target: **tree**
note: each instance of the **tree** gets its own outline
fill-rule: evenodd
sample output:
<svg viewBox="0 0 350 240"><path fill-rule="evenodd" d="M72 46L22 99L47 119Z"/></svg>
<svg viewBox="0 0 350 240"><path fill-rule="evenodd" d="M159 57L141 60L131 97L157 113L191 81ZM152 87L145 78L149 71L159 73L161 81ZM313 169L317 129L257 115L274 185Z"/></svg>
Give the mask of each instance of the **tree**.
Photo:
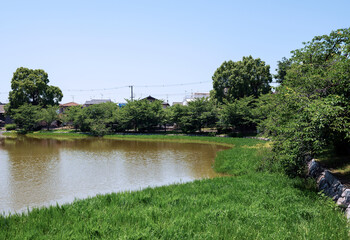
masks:
<svg viewBox="0 0 350 240"><path fill-rule="evenodd" d="M292 63L291 59L288 59L284 57L283 56L282 60L277 62L277 70L276 68L277 74L274 75L274 77L278 83L283 84L283 82L287 73L287 70L291 68L291 63Z"/></svg>
<svg viewBox="0 0 350 240"><path fill-rule="evenodd" d="M111 132L115 123L117 122L117 105L113 103L109 102L110 103L105 103L95 104L88 107L82 109L81 113L77 110L77 114L74 118L79 126L81 131L86 132L90 132L94 135L101 136ZM73 109L76 110L78 109Z"/></svg>
<svg viewBox="0 0 350 240"><path fill-rule="evenodd" d="M225 100L230 103L237 99L244 97L251 96L257 97L262 94L269 93L271 88L269 84L272 80L272 77L270 73L270 66L264 64L266 63L259 58L255 59L251 56L247 57L243 57L242 61L233 62L233 61L224 62L215 72L212 78L213 80L213 89L211 93L212 97L218 100L219 103L223 103Z"/></svg>
<svg viewBox="0 0 350 240"><path fill-rule="evenodd" d="M159 100L151 102L145 99L140 100L128 101L126 105L120 109L120 113L118 115L118 119L123 129L134 129L134 131L143 131L147 130L149 131L154 130L154 128L161 125L164 121L165 117L165 113L162 107L162 101Z"/></svg>
<svg viewBox="0 0 350 240"><path fill-rule="evenodd" d="M179 127L180 121L182 117L186 115L188 111L187 110L187 106L180 105L179 103L168 108L169 112L168 117L169 115L169 123L174 125L176 128Z"/></svg>
<svg viewBox="0 0 350 240"><path fill-rule="evenodd" d="M272 102L268 102L264 95L265 109L260 112L267 114L266 118L261 118L259 125L274 138L273 150L275 161L280 163L283 168L288 174L293 176L303 174L305 162L308 158L322 154L325 149L339 149L346 150L350 149L350 64L350 29L340 29L332 32L328 35L316 36L309 42L305 43L303 48L292 51L291 64L285 75L282 86L278 87L274 96L270 96Z"/></svg>
<svg viewBox="0 0 350 240"><path fill-rule="evenodd" d="M298 91L311 96L311 95L326 96L330 94L339 94L350 98L350 74L349 70L350 52L350 28L346 29L340 29L333 31L328 35L316 36L310 41L305 43L303 48L292 51L292 55L291 59L292 63L290 68L287 72L284 83L287 87L298 88Z"/></svg>
<svg viewBox="0 0 350 240"><path fill-rule="evenodd" d="M206 98L200 98L188 103L188 106L181 106L183 107L178 106L174 108L175 113L173 118L179 126L183 132L192 132L201 131L203 127L214 127L218 119L218 114L217 109L214 103Z"/></svg>
<svg viewBox="0 0 350 240"><path fill-rule="evenodd" d="M253 105L254 99L252 95L248 97L243 98L236 100L232 103L228 103L223 105L221 111L219 112L220 118L219 126L220 125L225 128L229 128L237 130L250 130L255 129L255 124L253 120Z"/></svg>
<svg viewBox="0 0 350 240"><path fill-rule="evenodd" d="M9 96L9 102L8 113L11 115L14 109L16 109L25 104L28 104L45 108L48 106L52 106L57 105L62 99L63 95L61 91L58 87L48 85L49 82L48 75L44 70L38 69L35 70L21 67L14 72L13 77L11 83L11 87L12 91L10 91Z"/></svg>
<svg viewBox="0 0 350 240"><path fill-rule="evenodd" d="M76 131L77 131L80 126L80 117L82 113L82 109L81 106L71 106L65 111L63 117L63 121L67 124L73 124L74 127Z"/></svg>
<svg viewBox="0 0 350 240"><path fill-rule="evenodd" d="M50 126L54 121L58 120L58 107L56 106L49 106L46 108L41 109L40 114L42 120L46 122L47 130L49 130Z"/></svg>
<svg viewBox="0 0 350 240"><path fill-rule="evenodd" d="M37 128L38 124L41 120L40 111L40 107L26 103L15 109L13 109L12 116L13 119L16 124L19 128L21 128L24 133L31 131Z"/></svg>

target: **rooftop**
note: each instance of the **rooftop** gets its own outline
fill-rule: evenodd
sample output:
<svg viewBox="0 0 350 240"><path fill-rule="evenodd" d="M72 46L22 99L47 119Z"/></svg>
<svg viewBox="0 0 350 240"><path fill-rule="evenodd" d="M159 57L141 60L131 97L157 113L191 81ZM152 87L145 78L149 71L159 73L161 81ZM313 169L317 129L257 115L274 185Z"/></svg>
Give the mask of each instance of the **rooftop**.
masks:
<svg viewBox="0 0 350 240"><path fill-rule="evenodd" d="M103 103L112 102L111 99L93 99L89 101L87 101L86 100L85 105L90 105Z"/></svg>
<svg viewBox="0 0 350 240"><path fill-rule="evenodd" d="M60 107L67 107L74 106L78 106L80 105L74 102L68 102L70 103L60 104Z"/></svg>

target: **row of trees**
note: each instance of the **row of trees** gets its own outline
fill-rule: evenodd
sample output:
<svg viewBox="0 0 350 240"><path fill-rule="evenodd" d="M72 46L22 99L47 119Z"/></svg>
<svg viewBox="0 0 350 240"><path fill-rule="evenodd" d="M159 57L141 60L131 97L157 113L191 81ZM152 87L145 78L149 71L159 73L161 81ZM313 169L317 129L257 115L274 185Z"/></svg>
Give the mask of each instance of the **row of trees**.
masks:
<svg viewBox="0 0 350 240"><path fill-rule="evenodd" d="M205 128L215 128L221 131L244 130L252 130L255 128L248 104L252 103L253 97L248 97L235 102L231 104L218 105L213 101L204 98L191 101L187 106L177 105L163 109L161 101L152 101L142 100L128 101L124 107L120 108L115 103L103 103L94 105L84 108L80 106L74 106L69 108L62 114L58 114L58 106L50 106L46 108L41 108L35 105L25 104L14 110L12 116L18 127L25 132L38 129L44 126L48 128L55 121L63 125L71 125L77 130L99 136L115 132L131 131L140 132L153 132L156 130L162 130L166 131L166 126L173 126L177 129L185 133L201 132Z"/></svg>

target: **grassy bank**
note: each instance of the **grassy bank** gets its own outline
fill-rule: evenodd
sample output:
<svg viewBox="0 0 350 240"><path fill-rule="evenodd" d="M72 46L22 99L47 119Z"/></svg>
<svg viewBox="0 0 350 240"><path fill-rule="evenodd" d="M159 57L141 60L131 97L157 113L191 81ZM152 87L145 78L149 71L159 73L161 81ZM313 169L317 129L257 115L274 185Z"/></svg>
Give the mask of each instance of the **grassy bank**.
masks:
<svg viewBox="0 0 350 240"><path fill-rule="evenodd" d="M265 162L261 160L265 153L264 146L266 142L253 139L169 136L145 135L141 136L129 135L121 136L105 136L109 138L155 141L210 142L217 142L235 147L218 153L215 165L217 171L230 173L234 176L202 180L190 183L151 188L136 192L129 192L105 195L77 201L71 204L40 209L36 209L27 214L0 217L0 239L93 239L97 238L108 239L345 239L349 239L347 221L343 215L330 199L323 197L316 192L312 184L301 179L291 179L281 174L261 171Z"/></svg>
<svg viewBox="0 0 350 240"><path fill-rule="evenodd" d="M86 138L90 136L87 134L69 131L70 132L56 131L39 131L37 132L33 132L25 134L25 136L29 137L38 138L44 138L63 139L67 139L78 138L76 139L82 138ZM11 131L9 132L4 132L3 135L5 136L12 137L16 137L22 134L19 134L15 131Z"/></svg>

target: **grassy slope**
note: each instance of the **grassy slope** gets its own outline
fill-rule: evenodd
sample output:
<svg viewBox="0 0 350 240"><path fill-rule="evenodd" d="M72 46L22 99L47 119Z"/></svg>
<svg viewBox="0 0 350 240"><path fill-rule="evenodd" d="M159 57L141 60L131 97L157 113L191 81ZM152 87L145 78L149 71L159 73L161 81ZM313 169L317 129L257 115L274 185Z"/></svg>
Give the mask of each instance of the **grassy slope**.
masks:
<svg viewBox="0 0 350 240"><path fill-rule="evenodd" d="M94 197L89 199L76 201L72 204L34 210L27 215L15 215L8 217L0 217L0 239L48 238L53 239L91 239L100 237L106 239L212 239L348 239L348 229L345 217L334 205L329 199L322 197L312 190L305 187L305 181L298 179L290 179L280 174L258 172L260 148L255 146L265 143L252 139L167 136L149 136L108 136L108 138L140 139L177 141L201 141L218 142L235 146L234 148L220 152L217 157L215 167L218 171L232 173L234 177L225 177L197 181L190 183L167 186L130 193L121 193Z"/></svg>

